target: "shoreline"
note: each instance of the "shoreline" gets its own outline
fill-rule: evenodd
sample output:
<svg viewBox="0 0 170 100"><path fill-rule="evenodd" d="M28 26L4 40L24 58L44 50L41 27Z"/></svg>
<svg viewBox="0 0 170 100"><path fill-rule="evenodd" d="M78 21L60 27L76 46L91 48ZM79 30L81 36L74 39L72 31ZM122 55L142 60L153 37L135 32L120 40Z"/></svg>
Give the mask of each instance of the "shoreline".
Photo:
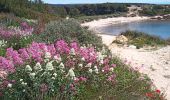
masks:
<svg viewBox="0 0 170 100"><path fill-rule="evenodd" d="M93 31L97 33L101 33L95 29L106 26L120 24L132 22L139 21L148 20L152 20L151 17L146 17L142 16L144 17L136 16L138 17L120 17L108 18L104 19L94 20L90 22L86 22L80 25L84 27L89 27L89 30Z"/></svg>
<svg viewBox="0 0 170 100"><path fill-rule="evenodd" d="M156 50L148 51L150 50L145 50L144 48L138 49L131 48L127 46L124 46L120 47L115 44L112 44L112 40L113 42L116 38L116 35L112 35L102 34L96 30L93 29L98 28L105 26L105 25L116 24L131 22L137 21L148 20L153 20L149 18L151 17L121 17L117 18L113 18L101 19L97 21L88 22L81 25L89 27L89 30L93 31L100 36L101 36L103 43L107 46L108 46L112 53L114 55L118 57L123 61L128 61L125 63L129 65L129 66L143 74L146 74L151 80L156 87L162 91L167 95L165 99L170 100L170 45L160 48Z"/></svg>

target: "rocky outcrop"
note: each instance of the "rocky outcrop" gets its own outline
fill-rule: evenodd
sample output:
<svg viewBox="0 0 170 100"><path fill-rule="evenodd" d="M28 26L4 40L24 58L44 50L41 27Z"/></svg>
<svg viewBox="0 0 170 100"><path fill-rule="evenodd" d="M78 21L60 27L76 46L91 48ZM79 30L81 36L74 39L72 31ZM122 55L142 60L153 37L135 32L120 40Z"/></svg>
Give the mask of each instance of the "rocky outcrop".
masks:
<svg viewBox="0 0 170 100"><path fill-rule="evenodd" d="M128 42L128 38L123 35L118 35L120 36L117 36L115 41L119 43L122 43L123 44Z"/></svg>

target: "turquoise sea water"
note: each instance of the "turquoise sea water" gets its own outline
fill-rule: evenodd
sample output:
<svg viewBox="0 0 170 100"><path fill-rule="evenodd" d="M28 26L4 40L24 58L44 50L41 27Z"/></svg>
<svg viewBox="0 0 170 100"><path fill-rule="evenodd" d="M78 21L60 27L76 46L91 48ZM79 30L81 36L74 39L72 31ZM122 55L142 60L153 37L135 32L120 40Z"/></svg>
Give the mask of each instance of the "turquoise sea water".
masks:
<svg viewBox="0 0 170 100"><path fill-rule="evenodd" d="M134 22L119 24L107 26L97 29L99 31L103 33L110 34L115 34L113 35L117 34L116 35L127 30L133 30L143 32L154 35L160 36L160 37L165 39L170 38L170 21L157 21L153 20L151 21L144 21Z"/></svg>

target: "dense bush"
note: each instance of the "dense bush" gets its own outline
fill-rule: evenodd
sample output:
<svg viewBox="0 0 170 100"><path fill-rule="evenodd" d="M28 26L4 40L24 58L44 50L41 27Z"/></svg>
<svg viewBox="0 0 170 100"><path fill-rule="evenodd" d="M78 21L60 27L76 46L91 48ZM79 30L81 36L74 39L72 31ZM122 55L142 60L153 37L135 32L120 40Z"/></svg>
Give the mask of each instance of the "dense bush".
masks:
<svg viewBox="0 0 170 100"><path fill-rule="evenodd" d="M147 34L142 32L132 31L125 31L127 32L123 32L120 34L126 36L129 40L129 42L127 43L133 44L140 48L141 47L145 46L146 45L153 46L162 45L166 45L167 43L165 40L157 36Z"/></svg>
<svg viewBox="0 0 170 100"><path fill-rule="evenodd" d="M81 44L91 44L98 47L102 47L102 42L100 37L99 37L95 34L90 31L87 30L82 27L81 26L78 21L77 21L73 19L68 19L70 20L64 20L51 22L46 25L45 30L43 33L38 35L35 40L39 42L41 42L52 43L58 39L63 39L69 42L74 41L76 41L80 43Z"/></svg>

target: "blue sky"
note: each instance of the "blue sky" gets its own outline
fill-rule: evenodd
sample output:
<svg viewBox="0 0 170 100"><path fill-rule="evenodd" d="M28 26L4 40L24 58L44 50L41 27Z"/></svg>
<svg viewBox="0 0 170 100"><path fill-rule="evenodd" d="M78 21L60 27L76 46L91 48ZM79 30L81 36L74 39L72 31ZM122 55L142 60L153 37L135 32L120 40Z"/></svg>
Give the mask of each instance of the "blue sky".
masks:
<svg viewBox="0 0 170 100"><path fill-rule="evenodd" d="M114 2L118 2L121 3L119 2L123 3L121 2L126 3L147 3L162 4L170 4L170 0L42 0L46 3L55 4L73 4L88 3L99 3Z"/></svg>

